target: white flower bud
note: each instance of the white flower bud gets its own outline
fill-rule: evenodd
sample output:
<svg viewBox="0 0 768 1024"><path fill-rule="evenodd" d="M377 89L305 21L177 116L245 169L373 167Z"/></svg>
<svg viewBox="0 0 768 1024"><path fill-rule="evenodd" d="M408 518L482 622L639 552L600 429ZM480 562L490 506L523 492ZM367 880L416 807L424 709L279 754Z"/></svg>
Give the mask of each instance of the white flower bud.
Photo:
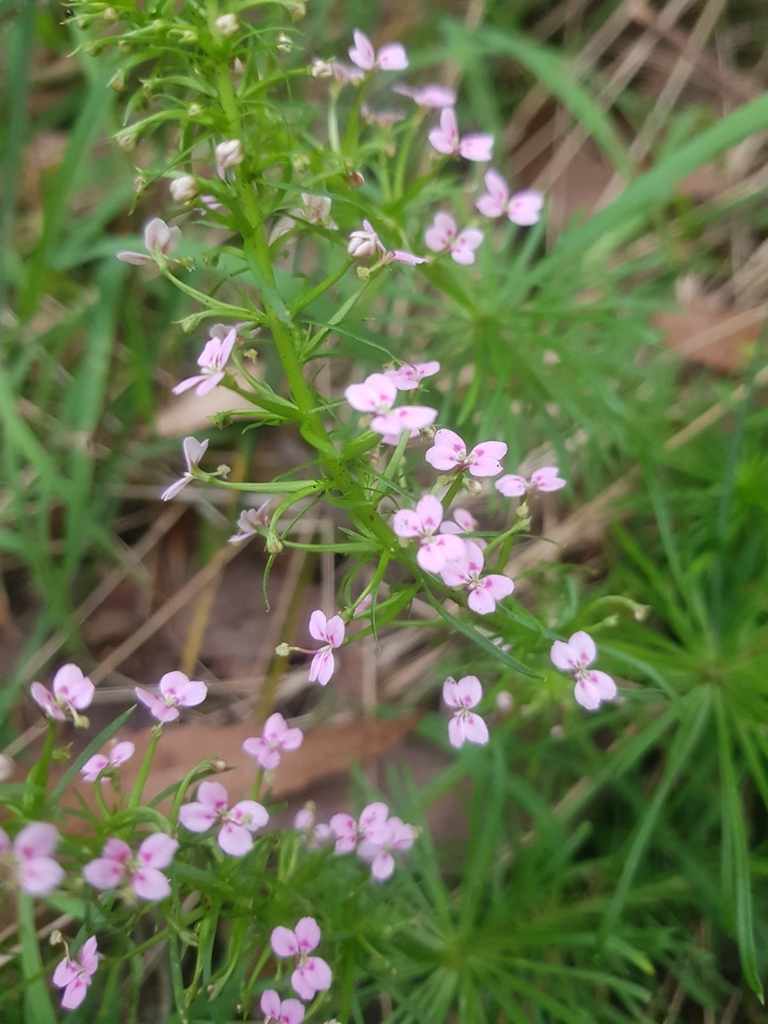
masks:
<svg viewBox="0 0 768 1024"><path fill-rule="evenodd" d="M333 67L331 63L315 57L312 60L310 71L310 76L314 78L321 78L332 77L333 73Z"/></svg>
<svg viewBox="0 0 768 1024"><path fill-rule="evenodd" d="M300 0L295 0L295 2L290 5L289 9L291 18L294 22L300 20L306 16L306 4Z"/></svg>
<svg viewBox="0 0 768 1024"><path fill-rule="evenodd" d="M293 45L290 37L284 33L280 33L277 38L277 42L276 49L280 52L287 53L291 51Z"/></svg>
<svg viewBox="0 0 768 1024"><path fill-rule="evenodd" d="M351 233L348 248L348 253L354 258L362 258L370 256L376 253L377 249L378 237L375 231L371 230L356 230Z"/></svg>
<svg viewBox="0 0 768 1024"><path fill-rule="evenodd" d="M188 116L193 119L199 118L202 114L203 110L202 106L198 103L191 103L188 108Z"/></svg>
<svg viewBox="0 0 768 1024"><path fill-rule="evenodd" d="M170 191L174 200L181 203L191 201L197 194L198 189L195 178L191 175L186 174L174 179L170 182Z"/></svg>
<svg viewBox="0 0 768 1024"><path fill-rule="evenodd" d="M232 13L228 13L220 16L215 20L215 25L218 30L225 38L233 35L239 31L240 27L238 19L236 15Z"/></svg>
<svg viewBox="0 0 768 1024"><path fill-rule="evenodd" d="M243 161L244 157L242 145L239 139L234 139L222 142L215 147L215 156L217 164L225 169L239 164Z"/></svg>
<svg viewBox="0 0 768 1024"><path fill-rule="evenodd" d="M121 131L116 134L115 139L119 147L125 151L130 152L136 147L137 137L135 130L131 128Z"/></svg>
<svg viewBox="0 0 768 1024"><path fill-rule="evenodd" d="M125 78L122 71L118 71L112 78L109 83L109 86L116 92L122 92L125 88Z"/></svg>

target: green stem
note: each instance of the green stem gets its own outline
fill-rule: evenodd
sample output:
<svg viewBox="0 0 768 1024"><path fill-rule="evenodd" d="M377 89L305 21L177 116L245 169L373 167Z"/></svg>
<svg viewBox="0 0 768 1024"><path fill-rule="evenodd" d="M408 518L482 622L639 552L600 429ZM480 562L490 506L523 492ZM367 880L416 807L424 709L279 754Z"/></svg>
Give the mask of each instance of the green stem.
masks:
<svg viewBox="0 0 768 1024"><path fill-rule="evenodd" d="M267 945L259 958L243 991L241 1002L243 1006L244 1020L247 1019L249 1009L252 996L252 990L271 953L270 945Z"/></svg>
<svg viewBox="0 0 768 1024"><path fill-rule="evenodd" d="M457 474L457 475L446 494L442 499L442 504L444 509L447 510L454 499L462 489L464 485L464 477L462 472Z"/></svg>
<svg viewBox="0 0 768 1024"><path fill-rule="evenodd" d="M257 772L251 795L251 799L258 802L260 797L261 788L265 774L264 770L261 766Z"/></svg>
<svg viewBox="0 0 768 1024"><path fill-rule="evenodd" d="M127 809L133 809L139 805L151 768L156 748L163 731L162 723L153 727L153 733L148 746L130 797L128 802Z"/></svg>
<svg viewBox="0 0 768 1024"><path fill-rule="evenodd" d="M47 722L47 729L43 749L39 759L33 766L27 776L27 784L23 802L23 806L26 813L33 817L40 815L44 808L47 794L48 780L55 745L57 724L55 719L49 718Z"/></svg>

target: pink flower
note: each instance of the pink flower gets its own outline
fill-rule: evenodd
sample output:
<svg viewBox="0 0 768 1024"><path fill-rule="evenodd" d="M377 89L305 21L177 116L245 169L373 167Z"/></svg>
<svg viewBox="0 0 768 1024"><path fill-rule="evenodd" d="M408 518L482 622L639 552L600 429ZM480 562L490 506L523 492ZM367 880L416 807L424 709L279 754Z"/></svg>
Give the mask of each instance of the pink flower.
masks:
<svg viewBox="0 0 768 1024"><path fill-rule="evenodd" d="M352 816L343 812L338 813L332 816L329 823L331 829L336 838L335 853L342 854L353 851L359 842L366 840L378 842L387 836L386 823L389 811L388 806L381 802L373 802L365 807L360 815L359 822Z"/></svg>
<svg viewBox="0 0 768 1024"><path fill-rule="evenodd" d="M314 803L310 802L294 816L294 829L306 833L309 849L317 849L334 841L335 837L330 825L323 823L315 823L315 812Z"/></svg>
<svg viewBox="0 0 768 1024"><path fill-rule="evenodd" d="M359 30L354 30L353 35L355 45L348 50L349 57L356 66L366 71L378 68L385 70L405 70L408 66L408 61L405 49L400 43L387 44L380 49L377 55L369 38Z"/></svg>
<svg viewBox="0 0 768 1024"><path fill-rule="evenodd" d="M461 535L474 532L478 529L478 523L469 511L459 508L455 508L451 513L453 521L446 520L441 523L440 532ZM474 540L474 543L481 547L486 546L486 542L479 538Z"/></svg>
<svg viewBox="0 0 768 1024"><path fill-rule="evenodd" d="M464 553L464 544L460 538L451 534L442 534L438 532L443 518L443 507L439 500L431 495L426 495L418 502L415 510L399 510L393 517L393 530L401 538L419 538L420 544L417 559L419 566L426 571L437 573L441 571L447 562L462 557Z"/></svg>
<svg viewBox="0 0 768 1024"><path fill-rule="evenodd" d="M65 877L64 869L51 857L59 841L59 833L52 824L41 822L34 822L21 829L12 844L4 829L0 828L0 868L3 874L8 875L23 893L33 896L45 896L54 890Z"/></svg>
<svg viewBox="0 0 768 1024"><path fill-rule="evenodd" d="M229 543L239 543L255 535L259 529L267 529L270 523L271 502L268 498L258 509L249 508L241 512L237 524L239 532L229 538Z"/></svg>
<svg viewBox="0 0 768 1024"><path fill-rule="evenodd" d="M574 695L577 702L588 710L596 710L602 701L608 701L616 698L617 688L613 679L604 672L596 670L588 670L588 666L596 660L597 650L593 640L585 631L578 631L571 635L567 643L562 641L555 641L552 646L550 655L553 663L558 669L572 673L576 681Z"/></svg>
<svg viewBox="0 0 768 1024"><path fill-rule="evenodd" d="M507 474L495 481L495 487L503 495L507 497L518 497L535 491L554 492L566 486L567 481L559 477L559 470L555 467L544 467L533 472L529 481L519 475Z"/></svg>
<svg viewBox="0 0 768 1024"><path fill-rule="evenodd" d="M417 436L420 430L434 422L438 411L429 407L413 406L408 405L396 409L389 413L376 416L372 419L370 426L373 431L381 434L383 442L389 444L396 444L403 431L409 431L411 437Z"/></svg>
<svg viewBox="0 0 768 1024"><path fill-rule="evenodd" d="M174 721L179 717L179 707L190 707L199 705L207 697L207 687L203 681L190 681L186 675L178 670L164 674L159 683L161 698L140 687L134 688L137 699L147 706L154 717L163 723Z"/></svg>
<svg viewBox="0 0 768 1024"><path fill-rule="evenodd" d="M191 832L204 832L220 822L221 827L217 837L218 846L227 854L239 857L249 853L253 846L252 833L265 826L270 817L262 805L252 800L243 800L228 809L228 795L224 786L217 782L203 781L197 791L198 800L181 806L179 810L179 821Z"/></svg>
<svg viewBox="0 0 768 1024"><path fill-rule="evenodd" d="M468 135L460 137L455 113L452 107L448 107L442 110L440 117L440 125L429 132L428 138L433 148L442 154L452 156L458 155L468 160L478 162L484 162L491 159L494 140L493 135L481 133Z"/></svg>
<svg viewBox="0 0 768 1024"><path fill-rule="evenodd" d="M162 219L154 218L147 223L144 230L144 243L148 254L129 251L118 252L117 258L124 262L135 265L142 265L157 262L159 255L165 255L176 250L181 242L182 234L178 227L166 224Z"/></svg>
<svg viewBox="0 0 768 1024"><path fill-rule="evenodd" d="M450 676L443 684L443 700L450 707L456 709L448 727L449 742L456 748L460 748L466 741L481 745L488 744L489 736L487 725L481 717L469 710L477 705L482 700L482 687L476 676L465 676L457 682Z"/></svg>
<svg viewBox="0 0 768 1024"><path fill-rule="evenodd" d="M173 393L177 395L195 387L197 396L202 396L208 393L224 379L226 366L237 338L237 331L234 327L229 330L223 339L213 335L206 344L202 353L198 359L198 364L202 370L201 374L185 379L172 389Z"/></svg>
<svg viewBox="0 0 768 1024"><path fill-rule="evenodd" d="M428 248L435 252L442 252L448 249L454 261L462 265L472 265L475 261L475 252L484 239L484 232L474 228L467 228L458 233L457 225L453 217L449 214L440 212L436 215L432 224L425 233L425 242Z"/></svg>
<svg viewBox="0 0 768 1024"><path fill-rule="evenodd" d="M527 190L516 193L510 197L508 186L499 173L491 169L485 175L485 184L488 191L477 200L476 207L485 217L496 218L505 214L511 222L521 226L531 226L538 222L544 202L544 196L537 191Z"/></svg>
<svg viewBox="0 0 768 1024"><path fill-rule="evenodd" d="M384 372L384 376L396 386L397 390L404 391L417 389L424 378L434 375L440 371L440 363L436 361L432 361L421 364L406 364L400 367Z"/></svg>
<svg viewBox="0 0 768 1024"><path fill-rule="evenodd" d="M129 760L135 752L135 745L129 741L125 741L116 744L108 755L98 754L90 758L80 769L84 782L94 783L102 772L108 768L115 768ZM102 775L101 782L106 783L108 776L108 772Z"/></svg>
<svg viewBox="0 0 768 1024"><path fill-rule="evenodd" d="M140 845L135 858L129 845L121 839L111 838L105 843L101 857L88 862L82 870L86 881L95 888L103 891L115 888L124 882L137 897L150 901L159 901L170 895L170 883L161 870L170 864L180 844L166 834L158 832L147 837Z"/></svg>
<svg viewBox="0 0 768 1024"><path fill-rule="evenodd" d="M305 1014L305 1009L302 1003L295 999L280 1000L278 993L274 990L265 990L262 995L260 1003L261 1010L265 1017L265 1024L301 1024Z"/></svg>
<svg viewBox="0 0 768 1024"><path fill-rule="evenodd" d="M456 95L454 91L437 84L428 84L422 87L412 88L406 85L402 84L393 86L393 91L398 94L412 99L420 106L437 109L454 106L456 101Z"/></svg>
<svg viewBox="0 0 768 1024"><path fill-rule="evenodd" d="M52 685L52 693L39 682L32 682L30 692L33 699L49 718L64 721L68 713L76 725L87 724L87 720L78 713L91 705L95 691L95 687L76 665L69 663L61 667L55 674Z"/></svg>
<svg viewBox="0 0 768 1024"><path fill-rule="evenodd" d="M361 81L364 77L365 72L360 68L347 65L340 62L334 61L328 65L330 74L334 77L337 83L342 87L346 85ZM311 74L315 77L328 77L324 74L314 73L315 71L320 72L321 68L324 62L313 63Z"/></svg>
<svg viewBox="0 0 768 1024"><path fill-rule="evenodd" d="M504 442L487 441L476 445L468 455L465 443L456 433L447 429L441 429L436 432L434 446L425 453L425 460L436 469L442 472L463 471L468 470L473 477L488 477L497 475L502 469L499 459L503 458L507 451L507 446Z"/></svg>
<svg viewBox="0 0 768 1024"><path fill-rule="evenodd" d="M378 251L382 254L386 254L386 248L381 242L376 232L368 220L363 220L363 230L356 230L351 232L347 252L354 258L364 258L373 255Z"/></svg>
<svg viewBox="0 0 768 1024"><path fill-rule="evenodd" d="M331 677L335 668L333 649L340 647L345 637L345 625L341 617L337 615L329 619L325 615L321 610L315 610L310 617L309 631L314 640L325 641L326 645L314 654L311 665L308 678L310 682L317 682L321 685L326 686Z"/></svg>
<svg viewBox="0 0 768 1024"><path fill-rule="evenodd" d="M394 872L395 867L394 852L404 852L411 848L415 839L415 831L412 825L404 824L399 817L391 817L385 823L380 833L376 839L366 838L360 844L357 850L357 854L362 860L371 864L371 877L376 881L383 882L390 878Z"/></svg>
<svg viewBox="0 0 768 1024"><path fill-rule="evenodd" d="M386 252L383 261L385 264L393 262L406 265L415 265L422 264L427 262L426 258L420 257L414 254L400 250L393 250Z"/></svg>
<svg viewBox="0 0 768 1024"><path fill-rule="evenodd" d="M97 940L95 935L88 938L74 958L67 956L58 964L53 975L52 982L57 987L65 989L61 1004L63 1009L71 1010L77 1008L84 1000L93 975L98 968L99 956L97 952Z"/></svg>
<svg viewBox="0 0 768 1024"><path fill-rule="evenodd" d="M350 385L345 391L345 397L353 409L361 412L375 414L386 414L392 409L397 397L397 388L394 382L389 379L387 375L379 373L375 373L368 376L362 383Z"/></svg>
<svg viewBox="0 0 768 1024"><path fill-rule="evenodd" d="M206 451L209 443L207 439L199 443L195 437L185 437L182 445L187 468L187 472L164 491L160 497L162 501L168 501L177 495L193 478L192 468L198 465Z"/></svg>
<svg viewBox="0 0 768 1024"><path fill-rule="evenodd" d="M388 128L405 119L405 115L402 111L392 110L376 111L371 109L364 101L361 105L361 113L366 123L384 128Z"/></svg>
<svg viewBox="0 0 768 1024"><path fill-rule="evenodd" d="M496 602L510 595L514 589L514 582L505 575L491 574L481 578L484 562L483 550L470 539L465 542L465 556L461 559L449 562L440 573L446 585L453 587L465 587L469 591L468 606L477 613L482 615L495 612Z"/></svg>
<svg viewBox="0 0 768 1024"><path fill-rule="evenodd" d="M281 758L281 752L295 750L300 746L303 740L303 733L301 729L295 728L288 728L285 718L279 713L274 713L265 721L262 737L252 737L245 740L241 748L256 760L264 770L273 770L279 765Z"/></svg>
<svg viewBox="0 0 768 1024"><path fill-rule="evenodd" d="M271 936L271 947L277 957L296 957L296 967L291 978L292 986L303 1001L311 1001L317 992L329 989L332 981L332 973L328 964L321 958L308 956L318 945L321 938L321 932L315 920L309 916L298 920L295 930L280 926L274 929Z"/></svg>

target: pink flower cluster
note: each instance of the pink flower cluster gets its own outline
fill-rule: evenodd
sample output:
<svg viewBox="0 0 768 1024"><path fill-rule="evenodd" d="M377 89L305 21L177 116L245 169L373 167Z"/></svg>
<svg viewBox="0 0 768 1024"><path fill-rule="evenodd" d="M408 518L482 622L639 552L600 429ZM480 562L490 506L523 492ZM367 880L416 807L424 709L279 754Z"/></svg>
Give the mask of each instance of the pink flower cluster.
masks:
<svg viewBox="0 0 768 1024"><path fill-rule="evenodd" d="M95 783L101 773L101 783L106 782L110 774L114 774L113 770L128 761L135 752L135 745L129 741L124 741L116 744L108 755L98 754L91 757L80 769L84 782Z"/></svg>
<svg viewBox="0 0 768 1024"><path fill-rule="evenodd" d="M575 681L574 695L577 702L588 710L596 710L601 702L613 700L617 694L617 688L613 678L601 671L588 668L597 658L597 648L592 638L585 631L578 631L571 635L568 641L554 641L551 650L551 659L554 665L562 671L571 673Z"/></svg>
<svg viewBox="0 0 768 1024"><path fill-rule="evenodd" d="M371 877L374 881L381 882L388 880L395 871L394 853L410 850L416 837L416 831L413 826L403 823L399 817L390 817L387 805L381 802L374 802L364 808L358 821L347 813L338 813L331 817L329 825L336 838L335 851L340 854L351 852L356 849L358 857L371 865Z"/></svg>
<svg viewBox="0 0 768 1024"><path fill-rule="evenodd" d="M408 405L393 409L399 389L395 379L381 373L375 373L368 376L362 383L350 385L345 391L345 396L351 407L357 411L372 415L370 426L373 431L382 435L383 443L396 444L403 431L408 430L411 437L417 436L420 430L434 422L438 411L429 407ZM414 367L414 373L418 373L420 367Z"/></svg>
<svg viewBox="0 0 768 1024"><path fill-rule="evenodd" d="M305 917L300 919L294 930L281 926L276 927L271 934L271 947L276 956L282 958L294 957L296 965L291 977L291 985L303 1001L311 1001L319 991L329 990L332 980L332 972L326 961L319 957L309 955L318 947L321 937L321 931L314 918Z"/></svg>
<svg viewBox="0 0 768 1024"><path fill-rule="evenodd" d="M203 781L197 789L198 801L185 804L179 809L179 821L188 830L197 833L205 832L216 825L221 826L217 835L217 843L224 852L231 856L242 857L253 849L252 834L265 826L269 819L269 814L261 804L252 800L241 800L230 808L226 788L218 782Z"/></svg>

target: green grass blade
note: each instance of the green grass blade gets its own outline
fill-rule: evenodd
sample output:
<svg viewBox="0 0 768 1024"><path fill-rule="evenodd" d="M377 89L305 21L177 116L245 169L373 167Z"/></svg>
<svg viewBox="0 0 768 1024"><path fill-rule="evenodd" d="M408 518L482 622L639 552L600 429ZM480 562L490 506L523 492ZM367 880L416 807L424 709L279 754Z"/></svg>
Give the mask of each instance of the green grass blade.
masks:
<svg viewBox="0 0 768 1024"><path fill-rule="evenodd" d="M23 893L19 895L18 906L22 969L26 985L24 992L24 1024L56 1024L56 1014L51 1000L36 934L33 899Z"/></svg>

